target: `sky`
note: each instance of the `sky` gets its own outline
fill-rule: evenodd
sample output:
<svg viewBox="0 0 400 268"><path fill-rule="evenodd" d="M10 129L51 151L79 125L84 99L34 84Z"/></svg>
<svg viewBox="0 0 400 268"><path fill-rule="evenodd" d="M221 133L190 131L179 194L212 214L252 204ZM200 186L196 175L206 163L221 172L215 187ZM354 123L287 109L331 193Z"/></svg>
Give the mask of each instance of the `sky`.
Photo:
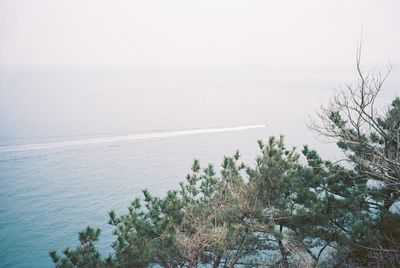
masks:
<svg viewBox="0 0 400 268"><path fill-rule="evenodd" d="M378 64L387 62L400 63L400 1L396 0L339 0L333 1L325 0L283 1L261 0L108 0L0 0L0 64L187 64L290 64L301 65L324 64L354 64L355 52L362 33L364 61Z"/></svg>

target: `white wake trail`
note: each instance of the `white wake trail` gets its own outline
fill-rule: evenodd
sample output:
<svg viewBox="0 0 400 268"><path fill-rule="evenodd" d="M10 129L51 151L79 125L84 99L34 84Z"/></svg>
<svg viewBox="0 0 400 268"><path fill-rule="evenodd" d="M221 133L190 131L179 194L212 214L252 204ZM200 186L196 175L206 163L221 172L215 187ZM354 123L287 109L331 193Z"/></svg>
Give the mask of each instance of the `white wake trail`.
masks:
<svg viewBox="0 0 400 268"><path fill-rule="evenodd" d="M12 152L27 151L47 149L66 147L75 146L95 144L110 143L117 143L121 142L138 140L155 139L184 136L204 134L208 134L225 132L229 132L240 131L259 128L265 128L267 125L252 125L248 126L238 126L234 127L218 128L198 129L177 131L163 132L158 132L143 134L138 134L119 136L96 138L73 140L46 143L34 144L19 145L5 146L0 146L0 153L7 152Z"/></svg>

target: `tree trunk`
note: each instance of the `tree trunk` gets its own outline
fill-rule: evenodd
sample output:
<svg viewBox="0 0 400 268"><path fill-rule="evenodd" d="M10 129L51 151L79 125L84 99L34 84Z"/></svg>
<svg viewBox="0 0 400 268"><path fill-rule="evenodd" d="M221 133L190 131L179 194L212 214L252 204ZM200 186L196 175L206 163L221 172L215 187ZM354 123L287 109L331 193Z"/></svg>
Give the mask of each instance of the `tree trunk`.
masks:
<svg viewBox="0 0 400 268"><path fill-rule="evenodd" d="M280 237L278 240L279 249L282 257L282 261L283 267L287 268L289 267L288 258L288 254L282 241ZM284 226L280 225L280 233L282 236L283 227Z"/></svg>

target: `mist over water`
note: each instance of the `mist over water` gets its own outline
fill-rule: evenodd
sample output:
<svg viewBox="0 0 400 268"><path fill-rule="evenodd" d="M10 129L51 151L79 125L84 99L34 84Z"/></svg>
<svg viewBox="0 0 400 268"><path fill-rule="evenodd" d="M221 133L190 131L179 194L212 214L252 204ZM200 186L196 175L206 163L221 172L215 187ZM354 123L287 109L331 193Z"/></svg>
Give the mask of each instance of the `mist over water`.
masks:
<svg viewBox="0 0 400 268"><path fill-rule="evenodd" d="M352 82L355 74L352 66L271 67L263 65L163 66L104 66L89 65L85 66L1 66L0 74L0 267L52 267L47 251L77 244L77 232L88 225L97 226L103 230L99 244L102 251L109 252L112 239L111 227L107 225L108 211L124 212L133 198L141 195L141 190L146 188L160 196L170 189L175 189L189 171L194 157L204 165L211 161L218 170L224 155L231 155L239 148L245 163L253 164L258 151L257 139L266 139L270 136L284 134L288 145L300 147L305 144L317 149L326 158L334 159L340 155L334 145L321 142L306 126L309 116L313 116L321 104L327 104L333 88ZM378 101L379 104L388 104L399 88L398 71L394 71Z"/></svg>

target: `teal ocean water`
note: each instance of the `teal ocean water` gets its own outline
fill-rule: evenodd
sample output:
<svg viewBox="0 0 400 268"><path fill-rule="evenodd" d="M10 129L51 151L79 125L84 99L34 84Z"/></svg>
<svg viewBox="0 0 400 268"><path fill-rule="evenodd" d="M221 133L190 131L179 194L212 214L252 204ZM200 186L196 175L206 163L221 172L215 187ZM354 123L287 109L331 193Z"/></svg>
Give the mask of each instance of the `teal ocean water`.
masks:
<svg viewBox="0 0 400 268"><path fill-rule="evenodd" d="M332 144L326 144L307 129L306 122L323 103L327 103L333 88L351 81L354 73L351 67L329 69L320 67L302 69L294 66L275 68L263 66L137 66L1 66L0 71L0 267L52 267L48 250L77 245L77 232L89 225L100 227L103 233L98 244L102 252L110 252L113 239L107 213L112 209L122 214L134 197L141 196L141 189L148 189L155 194L162 195L169 189L177 188L178 182L183 181L195 157L203 164L212 163L218 168L224 156L232 154L239 149L246 163L252 164L258 152L257 140L284 133L288 144L300 146L307 144L320 150L324 157L334 158L339 155ZM379 102L388 103L399 87L398 79L388 81L388 90L383 93Z"/></svg>

